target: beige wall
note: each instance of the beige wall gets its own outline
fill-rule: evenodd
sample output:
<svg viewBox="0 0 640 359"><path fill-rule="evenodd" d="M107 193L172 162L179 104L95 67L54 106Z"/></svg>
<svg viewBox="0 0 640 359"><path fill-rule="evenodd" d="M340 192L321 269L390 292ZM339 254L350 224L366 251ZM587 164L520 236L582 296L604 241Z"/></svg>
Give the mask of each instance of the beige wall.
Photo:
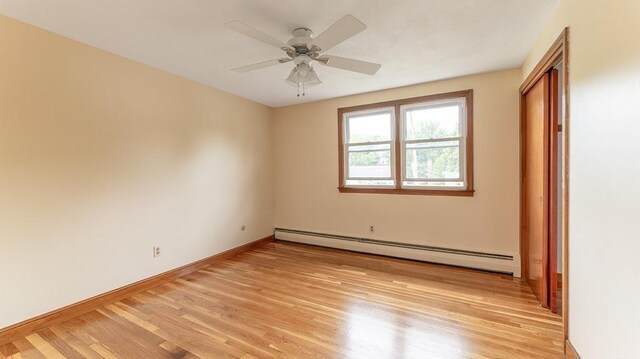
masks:
<svg viewBox="0 0 640 359"><path fill-rule="evenodd" d="M518 255L518 87L564 26L570 26L571 148L570 338L584 359L640 356L640 179L640 2L632 0L606 1L562 1L520 70L489 73L282 108L274 110L0 16L0 328L7 325L193 261L271 233L275 201L275 226L280 227ZM473 198L347 194L337 193L337 107L474 88L475 174L476 194ZM162 257L152 259L151 246L162 246ZM376 225L376 235L368 234L368 224ZM274 162L276 182L271 181Z"/></svg>
<svg viewBox="0 0 640 359"><path fill-rule="evenodd" d="M518 200L519 152L518 88L520 81L520 69L514 69L465 77L275 109L276 227L362 237L443 247L509 254L518 257ZM474 89L474 125L475 197L419 196L338 193L338 147L337 108L403 98L461 90ZM369 234L369 224L375 225L376 234Z"/></svg>
<svg viewBox="0 0 640 359"><path fill-rule="evenodd" d="M0 328L8 325L271 234L273 225L272 138L272 109L73 41L0 15ZM161 246L162 256L154 260L152 248L155 244ZM246 231L240 232L241 224L246 224Z"/></svg>
<svg viewBox="0 0 640 359"><path fill-rule="evenodd" d="M640 1L632 0L602 1L574 1L562 0L524 63L521 78L525 78L565 26L569 26L570 151L569 296L569 338L583 359L616 358L640 358L640 234Z"/></svg>

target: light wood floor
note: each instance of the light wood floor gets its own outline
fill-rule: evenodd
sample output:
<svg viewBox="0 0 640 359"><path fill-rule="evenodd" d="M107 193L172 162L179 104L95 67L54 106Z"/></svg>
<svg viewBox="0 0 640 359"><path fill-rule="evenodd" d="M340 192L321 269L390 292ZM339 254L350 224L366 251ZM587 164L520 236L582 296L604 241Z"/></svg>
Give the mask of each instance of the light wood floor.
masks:
<svg viewBox="0 0 640 359"><path fill-rule="evenodd" d="M356 358L372 359L396 358L562 358L560 318L537 305L535 298L527 286L512 277L469 270L314 247L277 242L110 305L0 347L0 357L47 358L65 357L72 358Z"/></svg>

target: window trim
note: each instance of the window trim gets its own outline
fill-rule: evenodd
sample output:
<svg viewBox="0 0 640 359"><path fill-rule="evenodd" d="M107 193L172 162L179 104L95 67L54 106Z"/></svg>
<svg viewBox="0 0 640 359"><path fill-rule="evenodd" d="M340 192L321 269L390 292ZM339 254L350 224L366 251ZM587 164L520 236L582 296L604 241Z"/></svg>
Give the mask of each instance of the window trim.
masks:
<svg viewBox="0 0 640 359"><path fill-rule="evenodd" d="M409 98L341 108L337 108L338 122L338 162L339 166L338 177L338 189L340 193L402 194L411 195L470 196L474 196L473 178L474 180L473 158L473 89ZM401 116L402 106L418 104L422 102L431 102L441 100L449 100L463 98L466 112L466 121L461 125L466 132L466 141L461 140L460 147L465 154L464 163L464 169L463 180L466 176L466 187L449 189L437 188L402 188L404 156L403 147L406 143L402 141L404 137ZM349 113L388 108L394 108L392 135L392 149L392 177L395 182L395 187L350 186L346 186L345 159L346 150L345 141L345 122L344 114Z"/></svg>

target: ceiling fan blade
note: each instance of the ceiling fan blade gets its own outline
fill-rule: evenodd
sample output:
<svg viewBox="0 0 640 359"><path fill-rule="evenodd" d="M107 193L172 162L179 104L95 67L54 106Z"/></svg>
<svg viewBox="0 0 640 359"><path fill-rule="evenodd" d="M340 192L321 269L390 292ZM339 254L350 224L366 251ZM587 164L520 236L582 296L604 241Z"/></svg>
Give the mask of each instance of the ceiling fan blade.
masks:
<svg viewBox="0 0 640 359"><path fill-rule="evenodd" d="M316 46L324 52L366 29L366 25L352 15L347 14L323 32L313 39L311 44Z"/></svg>
<svg viewBox="0 0 640 359"><path fill-rule="evenodd" d="M328 66L342 69L350 71L357 72L369 75L374 75L378 71L381 66L380 64L336 56L325 55L318 58L317 61Z"/></svg>
<svg viewBox="0 0 640 359"><path fill-rule="evenodd" d="M259 41L281 49L290 49L292 48L285 43L275 38L274 37L254 28L239 21L233 21L225 24L224 26L229 29Z"/></svg>
<svg viewBox="0 0 640 359"><path fill-rule="evenodd" d="M275 65L292 61L292 59L290 58L283 58L279 59L275 59L261 62L232 69L232 71L240 73L242 73L259 69Z"/></svg>

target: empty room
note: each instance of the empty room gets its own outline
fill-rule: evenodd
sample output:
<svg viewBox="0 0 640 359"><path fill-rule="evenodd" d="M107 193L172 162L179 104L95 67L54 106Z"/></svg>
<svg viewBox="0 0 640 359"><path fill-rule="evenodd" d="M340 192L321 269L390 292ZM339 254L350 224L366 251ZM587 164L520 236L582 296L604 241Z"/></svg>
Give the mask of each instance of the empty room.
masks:
<svg viewBox="0 0 640 359"><path fill-rule="evenodd" d="M0 0L0 358L191 358L512 359L525 358L640 359L640 0Z"/></svg>

